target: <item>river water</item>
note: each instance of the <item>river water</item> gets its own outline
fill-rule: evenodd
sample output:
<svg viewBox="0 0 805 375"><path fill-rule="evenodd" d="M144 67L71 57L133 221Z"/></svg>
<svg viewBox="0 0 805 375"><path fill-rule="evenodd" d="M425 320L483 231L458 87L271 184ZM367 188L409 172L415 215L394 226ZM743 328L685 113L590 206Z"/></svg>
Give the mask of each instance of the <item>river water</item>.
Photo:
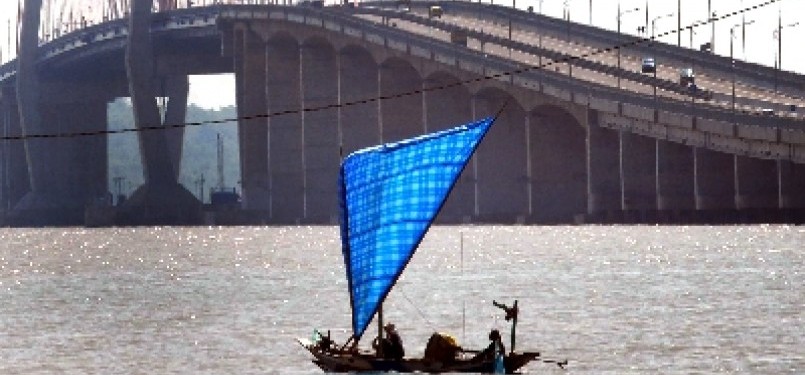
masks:
<svg viewBox="0 0 805 375"><path fill-rule="evenodd" d="M549 363L533 362L524 372L546 374L706 374L718 373L805 374L805 227L788 226L437 226L432 229L384 306L385 319L396 324L403 337L408 355L422 355L428 336L436 330L453 334L466 347L484 347L489 328L501 328L508 347L508 324L491 300L511 304L516 298L521 308L516 349L541 351L545 359L570 359L567 372ZM313 329L330 330L333 338L342 343L350 327L349 307L337 229L329 226L312 227L142 228L82 229L0 229L0 374L320 374L294 338L311 336Z"/></svg>

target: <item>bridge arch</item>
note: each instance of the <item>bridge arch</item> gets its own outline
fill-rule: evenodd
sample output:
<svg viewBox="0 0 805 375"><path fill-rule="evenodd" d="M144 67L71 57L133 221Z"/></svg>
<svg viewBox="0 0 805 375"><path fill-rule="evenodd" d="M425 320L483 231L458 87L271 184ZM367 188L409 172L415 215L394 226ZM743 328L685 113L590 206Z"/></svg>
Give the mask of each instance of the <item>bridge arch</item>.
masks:
<svg viewBox="0 0 805 375"><path fill-rule="evenodd" d="M586 130L581 121L565 108L552 104L543 104L533 108L528 112L529 178L532 199L531 210L531 220L540 223L564 223L573 222L574 215L586 213L587 180L586 143Z"/></svg>

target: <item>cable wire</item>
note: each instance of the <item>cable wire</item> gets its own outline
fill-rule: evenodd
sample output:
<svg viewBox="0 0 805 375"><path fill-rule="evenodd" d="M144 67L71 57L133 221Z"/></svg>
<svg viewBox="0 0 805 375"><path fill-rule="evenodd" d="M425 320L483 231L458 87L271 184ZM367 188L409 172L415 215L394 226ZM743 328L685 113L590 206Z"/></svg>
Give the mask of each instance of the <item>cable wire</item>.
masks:
<svg viewBox="0 0 805 375"><path fill-rule="evenodd" d="M384 95L341 103L335 103L318 106L242 116L224 119L161 125L151 125L139 127L110 130L102 130L79 132L68 132L37 134L27 134L16 136L2 136L0 140L18 140L81 137L133 133L145 131L166 130L197 126L211 125L276 117L286 115L306 113L346 107L411 96L429 92L442 90L473 83L481 82L543 69L556 64L563 64L620 49L652 42L659 38L703 26L762 8L776 3L781 0L765 0L767 1L703 21L696 22L687 26L660 33L652 37L646 37L605 48L600 48L587 53L558 60L551 60L539 65L532 65L509 71L467 79L461 81L389 95Z"/></svg>

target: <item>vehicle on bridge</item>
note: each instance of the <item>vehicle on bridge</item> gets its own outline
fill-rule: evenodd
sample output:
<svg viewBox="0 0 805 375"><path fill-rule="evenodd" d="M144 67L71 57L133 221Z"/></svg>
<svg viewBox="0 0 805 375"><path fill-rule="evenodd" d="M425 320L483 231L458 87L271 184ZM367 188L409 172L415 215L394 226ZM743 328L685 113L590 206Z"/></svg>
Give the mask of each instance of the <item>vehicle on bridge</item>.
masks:
<svg viewBox="0 0 805 375"><path fill-rule="evenodd" d="M656 73L656 66L655 59L652 57L645 57L647 58L643 58L642 63L641 69L642 73Z"/></svg>
<svg viewBox="0 0 805 375"><path fill-rule="evenodd" d="M430 18L440 18L443 14L443 10L441 6L432 6L429 8L429 12L428 14Z"/></svg>
<svg viewBox="0 0 805 375"><path fill-rule="evenodd" d="M695 84L695 76L694 72L692 68L684 68L680 70L679 81L680 85L686 87L690 85Z"/></svg>

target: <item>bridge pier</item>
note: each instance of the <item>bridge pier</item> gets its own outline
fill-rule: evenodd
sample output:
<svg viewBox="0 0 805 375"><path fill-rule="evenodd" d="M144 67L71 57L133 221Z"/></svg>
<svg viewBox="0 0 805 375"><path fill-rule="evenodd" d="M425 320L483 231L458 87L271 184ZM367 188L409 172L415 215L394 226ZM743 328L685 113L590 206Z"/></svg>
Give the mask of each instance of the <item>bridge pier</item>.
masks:
<svg viewBox="0 0 805 375"><path fill-rule="evenodd" d="M338 108L328 108L309 112L303 111L302 116L304 133L303 146L304 151L305 195L305 211L304 218L306 222L324 222L337 223L338 201L338 188L337 181L340 162L339 149ZM338 102L339 91L338 82L338 61L336 52L333 47L320 40L314 40L302 45L301 51L302 87L302 104L305 109L324 107Z"/></svg>
<svg viewBox="0 0 805 375"><path fill-rule="evenodd" d="M458 85L445 89L428 91L429 88L440 87L455 84L458 80L454 77L437 73L431 75L424 80L423 85L425 91L422 96L424 108L424 125L428 132L443 130L457 124L467 122L474 118L472 111L472 96L466 87ZM474 196L474 172L471 163L463 171L438 217L441 222L457 223L470 220L474 212L473 208Z"/></svg>
<svg viewBox="0 0 805 375"><path fill-rule="evenodd" d="M758 209L770 209L777 208L779 204L779 194L777 165L774 160L770 160L750 158L743 156L735 156L736 206L737 210Z"/></svg>
<svg viewBox="0 0 805 375"><path fill-rule="evenodd" d="M163 91L162 95L169 100L165 109L164 120L164 124L169 126L184 124L186 120L187 105L189 92L189 78L185 75L173 76L163 79ZM177 180L180 175L184 136L184 127L178 127L164 130L169 155L169 159L174 168L174 174Z"/></svg>
<svg viewBox="0 0 805 375"><path fill-rule="evenodd" d="M378 83L381 97L389 97L389 99L381 100L379 104L380 110L380 128L382 143L395 142L424 133L422 97L422 93L396 97L396 95L415 91L422 89L422 79L414 68L407 61L393 58L382 63L379 70Z"/></svg>
<svg viewBox="0 0 805 375"><path fill-rule="evenodd" d="M233 36L233 55L236 85L236 97L238 120L239 157L241 170L242 204L243 209L255 212L257 217L267 218L270 207L270 194L268 136L269 130L267 117L252 117L267 113L266 94L266 50L264 41L244 27L236 27Z"/></svg>
<svg viewBox="0 0 805 375"><path fill-rule="evenodd" d="M116 220L118 224L201 224L201 213L199 201L188 191L177 182L177 171L180 165L174 165L168 143L168 133L163 130L145 130L150 127L163 125L163 120L160 115L155 98L159 92L154 85L154 58L150 35L151 13L151 0L132 0L131 5L126 53L126 71L136 127L141 130L138 134L145 181L119 209ZM173 103L181 106L181 96L177 93L178 99Z"/></svg>
<svg viewBox="0 0 805 375"><path fill-rule="evenodd" d="M301 113L299 112L301 100L301 81L300 48L296 40L286 36L275 36L267 41L266 93L269 113L289 111L287 114L275 115L269 118L269 147L270 195L270 221L276 223L298 223L304 216L304 175L303 126Z"/></svg>
<svg viewBox="0 0 805 375"><path fill-rule="evenodd" d="M777 163L779 195L779 208L787 210L796 209L805 210L805 165L801 164L796 164L790 161L778 160Z"/></svg>
<svg viewBox="0 0 805 375"><path fill-rule="evenodd" d="M77 224L83 213L77 212L80 208L80 203L69 200L69 193L63 189L64 172L58 167L68 159L65 151L68 141L62 138L26 138L24 141L26 156L28 162L30 190L17 202L9 219L11 225L62 225ZM36 67L41 0L26 0L21 27L16 88L18 108L22 131L24 136L42 135L52 133L46 123L49 119L43 115L44 104L42 98L40 77Z"/></svg>
<svg viewBox="0 0 805 375"><path fill-rule="evenodd" d="M528 210L528 191L530 182L527 177L527 158L525 121L526 115L525 110L507 93L498 89L487 89L476 94L474 108L476 119L494 115L504 108L479 147L475 155L477 166L476 172L477 190L477 221L482 222L492 222L525 221Z"/></svg>
<svg viewBox="0 0 805 375"><path fill-rule="evenodd" d="M8 224L8 217L17 203L30 189L30 181L28 173L28 164L23 140L3 140L0 144L0 155L2 159L0 181L0 212L2 212L2 224ZM19 117L16 94L13 88L4 86L0 92L0 121L2 121L2 131L3 137L14 137L23 135Z"/></svg>
<svg viewBox="0 0 805 375"><path fill-rule="evenodd" d="M380 111L378 101L360 102L367 99L376 98L379 92L379 79L373 78L379 76L379 67L367 50L352 46L348 46L341 51L339 58L339 86L340 104L351 103L351 105L340 107L339 113L341 133L342 153L344 157L350 153L364 147L378 144L381 140L379 125Z"/></svg>
<svg viewBox="0 0 805 375"><path fill-rule="evenodd" d="M49 152L52 158L49 162L48 168L55 182L64 206L76 211L75 224L83 224L84 208L89 205L109 204L107 172L107 139L105 134L101 134L107 128L107 103L104 98L68 98L55 98L50 102L43 105L42 117L50 132L63 134L98 133L97 135L87 135L75 137L61 137L55 139Z"/></svg>
<svg viewBox="0 0 805 375"><path fill-rule="evenodd" d="M682 222L688 218L683 217L695 211L694 176L694 151L691 147L677 143L663 140L656 140L656 158L657 168L656 173L657 183L657 207L660 222Z"/></svg>
<svg viewBox="0 0 805 375"><path fill-rule="evenodd" d="M587 211L587 188L586 129L579 120L564 109L554 105L538 106L529 116L528 128L529 156L532 204L530 212L532 222L550 224L562 223L572 223L577 219L577 215L584 215Z"/></svg>
<svg viewBox="0 0 805 375"><path fill-rule="evenodd" d="M592 221L616 222L620 221L622 199L621 186L619 149L620 145L618 133L600 126L597 111L590 109L588 113L586 154L587 158L587 179L588 183L587 200L587 213Z"/></svg>
<svg viewBox="0 0 805 375"><path fill-rule="evenodd" d="M735 188L736 184L735 171L735 156L733 155L696 147L694 151L694 163L696 208L701 219L706 221L727 222L735 221L734 215L735 211Z"/></svg>
<svg viewBox="0 0 805 375"><path fill-rule="evenodd" d="M622 191L622 209L624 213L624 220L628 222L645 222L649 220L648 215L653 215L657 207L656 150L656 140L631 133L620 131L620 164Z"/></svg>

